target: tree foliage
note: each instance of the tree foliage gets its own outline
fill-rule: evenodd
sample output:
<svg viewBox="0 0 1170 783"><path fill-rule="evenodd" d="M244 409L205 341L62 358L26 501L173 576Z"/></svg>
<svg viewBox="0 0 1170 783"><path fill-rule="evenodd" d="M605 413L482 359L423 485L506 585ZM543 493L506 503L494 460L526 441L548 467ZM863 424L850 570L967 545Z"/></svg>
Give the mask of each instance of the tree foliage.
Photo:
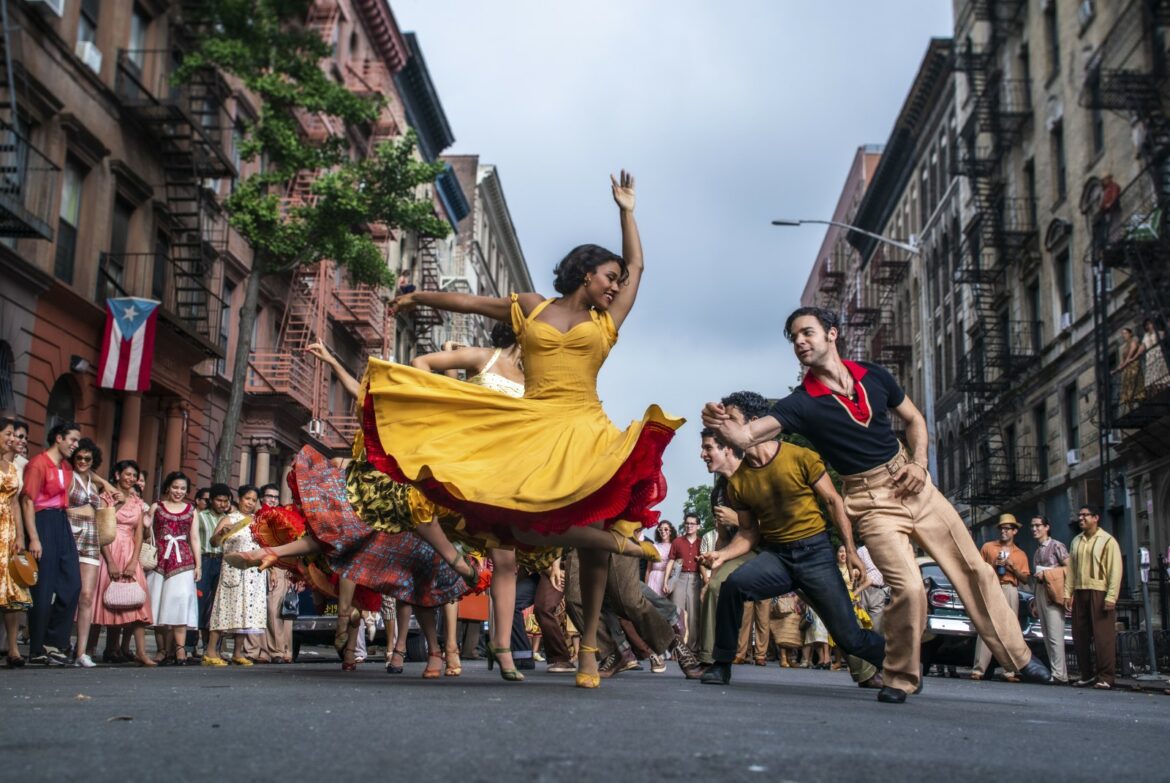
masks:
<svg viewBox="0 0 1170 783"><path fill-rule="evenodd" d="M711 507L711 485L700 485L687 489L687 498L684 502L683 509L684 515L694 513L700 518L700 534L705 533L713 529L715 524L714 516ZM681 532L681 519L677 525Z"/></svg>
<svg viewBox="0 0 1170 783"><path fill-rule="evenodd" d="M411 130L399 141L383 143L370 158L354 160L347 132L313 143L302 132L300 118L319 114L332 119L338 127L367 133L388 98L354 94L319 65L332 51L318 33L304 25L312 0L209 0L194 5L195 21L203 31L172 77L176 83L188 82L210 67L232 76L258 101L257 119L240 122L242 162L262 161L259 171L239 180L223 204L231 225L255 250L254 270L267 275L328 258L347 268L353 281L380 285L392 283L383 255L363 227L378 222L442 238L451 231L447 223L436 216L429 199L416 198L419 186L432 182L444 169L443 163L428 164L414 156L416 138ZM315 172L309 202L290 205L283 199L287 183L303 171Z"/></svg>

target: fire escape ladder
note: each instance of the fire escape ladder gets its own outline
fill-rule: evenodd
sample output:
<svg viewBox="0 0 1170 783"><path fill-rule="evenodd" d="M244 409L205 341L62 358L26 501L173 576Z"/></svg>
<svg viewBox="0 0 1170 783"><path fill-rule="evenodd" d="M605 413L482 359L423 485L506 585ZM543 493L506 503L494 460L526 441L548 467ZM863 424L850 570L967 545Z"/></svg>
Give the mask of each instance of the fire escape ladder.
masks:
<svg viewBox="0 0 1170 783"><path fill-rule="evenodd" d="M440 291L440 268L437 249L437 240L431 236L419 236L419 275L418 289L424 291ZM442 312L429 307L417 307L414 313L414 331L417 354L421 355L437 351L433 329L444 324L444 316Z"/></svg>

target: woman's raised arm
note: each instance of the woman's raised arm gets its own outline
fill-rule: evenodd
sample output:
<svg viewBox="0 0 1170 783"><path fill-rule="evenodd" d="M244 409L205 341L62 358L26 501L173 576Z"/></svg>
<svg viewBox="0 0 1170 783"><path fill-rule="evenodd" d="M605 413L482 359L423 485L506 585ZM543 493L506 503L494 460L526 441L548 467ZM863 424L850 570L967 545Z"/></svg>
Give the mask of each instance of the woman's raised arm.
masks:
<svg viewBox="0 0 1170 783"><path fill-rule="evenodd" d="M619 207L622 236L622 254L627 266L628 274L627 283L608 310L618 330L632 309L637 296L644 268L643 251L634 214L635 200L635 183L633 175L622 169L619 180L611 175L613 198Z"/></svg>

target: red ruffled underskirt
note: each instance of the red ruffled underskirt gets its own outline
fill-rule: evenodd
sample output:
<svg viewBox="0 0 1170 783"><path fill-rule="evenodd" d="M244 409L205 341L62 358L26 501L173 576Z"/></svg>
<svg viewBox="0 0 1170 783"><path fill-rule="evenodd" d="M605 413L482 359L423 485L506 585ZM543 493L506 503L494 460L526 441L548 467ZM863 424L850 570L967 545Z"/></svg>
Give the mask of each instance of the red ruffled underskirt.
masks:
<svg viewBox="0 0 1170 783"><path fill-rule="evenodd" d="M562 508L539 512L526 512L478 503L455 497L439 482L431 477L413 482L403 473L394 457L387 453L381 444L374 412L372 395L367 395L363 408L363 428L368 462L397 482L413 484L431 501L462 514L472 532L487 530L506 538L507 527L516 526L542 534L560 533L572 527L604 522L607 528L616 520L636 521L646 529L658 525L660 513L652 508L666 498L667 486L662 470L662 455L675 434L673 429L654 422L645 424L630 455L609 480L594 493Z"/></svg>

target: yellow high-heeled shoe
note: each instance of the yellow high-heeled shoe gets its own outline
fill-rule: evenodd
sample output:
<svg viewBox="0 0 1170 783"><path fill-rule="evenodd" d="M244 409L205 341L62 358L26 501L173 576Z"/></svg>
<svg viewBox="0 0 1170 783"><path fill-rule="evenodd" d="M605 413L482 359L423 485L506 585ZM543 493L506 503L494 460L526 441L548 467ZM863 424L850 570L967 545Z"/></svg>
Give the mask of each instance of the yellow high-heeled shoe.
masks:
<svg viewBox="0 0 1170 783"><path fill-rule="evenodd" d="M601 679L599 674L590 674L578 671L575 676L575 686L579 688L594 689L599 688ZM597 648L583 644L579 646L579 654L591 654L596 655L601 651Z"/></svg>
<svg viewBox="0 0 1170 783"><path fill-rule="evenodd" d="M637 543L637 550L636 554L631 552L629 556L634 556L652 562L660 562L661 556L653 542L643 539ZM627 546L635 543L630 539L625 537L618 530L610 529L609 533L613 536L618 555L627 556Z"/></svg>

